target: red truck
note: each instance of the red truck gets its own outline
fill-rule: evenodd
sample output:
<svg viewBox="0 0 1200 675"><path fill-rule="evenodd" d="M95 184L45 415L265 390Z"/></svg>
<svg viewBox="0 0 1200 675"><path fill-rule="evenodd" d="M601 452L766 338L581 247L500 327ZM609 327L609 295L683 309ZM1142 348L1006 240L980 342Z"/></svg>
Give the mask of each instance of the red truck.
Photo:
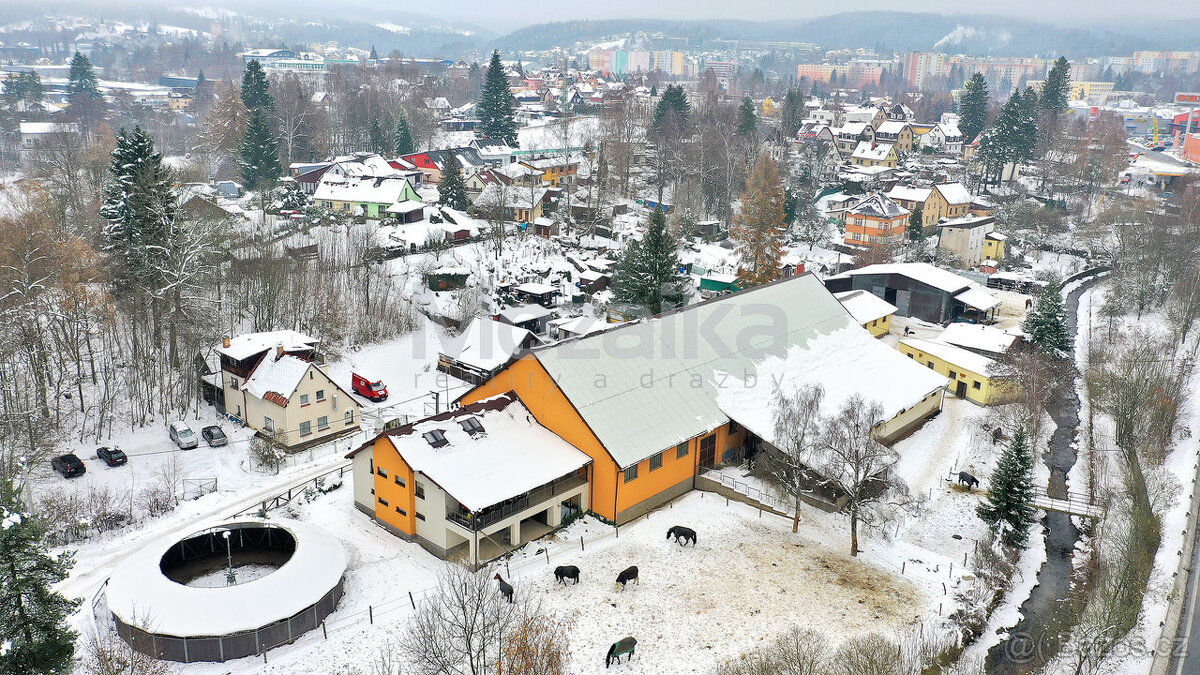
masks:
<svg viewBox="0 0 1200 675"><path fill-rule="evenodd" d="M383 382L378 380L373 382L367 378L356 373L352 373L352 388L358 394L376 402L382 401L387 399L388 395L387 389Z"/></svg>

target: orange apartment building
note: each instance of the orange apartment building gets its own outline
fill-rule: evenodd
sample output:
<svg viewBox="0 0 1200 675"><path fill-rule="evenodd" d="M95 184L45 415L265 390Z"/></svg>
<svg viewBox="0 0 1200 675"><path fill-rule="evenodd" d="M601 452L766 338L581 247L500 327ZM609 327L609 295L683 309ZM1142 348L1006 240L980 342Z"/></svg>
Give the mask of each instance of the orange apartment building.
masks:
<svg viewBox="0 0 1200 675"><path fill-rule="evenodd" d="M846 244L861 246L870 246L892 239L901 238L905 235L908 218L911 212L883 194L875 193L844 212L845 235L844 240Z"/></svg>

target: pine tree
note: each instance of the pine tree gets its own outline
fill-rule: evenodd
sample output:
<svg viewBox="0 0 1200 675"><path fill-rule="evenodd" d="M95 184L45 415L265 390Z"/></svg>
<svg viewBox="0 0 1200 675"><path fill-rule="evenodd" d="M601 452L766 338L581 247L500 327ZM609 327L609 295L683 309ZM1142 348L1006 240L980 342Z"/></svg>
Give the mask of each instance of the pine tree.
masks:
<svg viewBox="0 0 1200 675"><path fill-rule="evenodd" d="M493 52L486 74L483 87L475 111L479 121L478 129L484 137L503 141L513 148L517 146L517 133L514 119L513 98L498 50Z"/></svg>
<svg viewBox="0 0 1200 675"><path fill-rule="evenodd" d="M387 153L391 144L384 133L379 123L378 118L372 118L370 122L368 133L368 139L372 152L379 154Z"/></svg>
<svg viewBox="0 0 1200 675"><path fill-rule="evenodd" d="M139 126L130 131L121 129L117 137L110 167L112 182L105 187L105 198L99 214L108 222L104 229L104 249L115 258L113 285L118 293L129 293L134 287L152 291L158 268L157 257L162 247L166 225L174 220L177 198L171 187L171 177L151 139Z"/></svg>
<svg viewBox="0 0 1200 675"><path fill-rule="evenodd" d="M756 163L747 181L746 190L741 197L741 210L735 220L731 233L732 238L738 241L741 256L739 282L744 287L769 282L778 276L782 253L782 235L784 224L784 211L785 195L777 169L769 154L763 153Z"/></svg>
<svg viewBox="0 0 1200 675"><path fill-rule="evenodd" d="M657 207L649 219L645 236L640 240L633 240L628 243L618 262L613 281L614 298L619 302L638 304L646 307L654 314L661 313L664 303L677 304L682 287L678 251L678 243L667 227L665 213Z"/></svg>
<svg viewBox="0 0 1200 675"><path fill-rule="evenodd" d="M979 151L979 155L988 175L998 176L1008 162L1016 163L1028 158L1032 153L1032 148L1028 147L1027 130L1027 110L1020 91L1016 91L1001 108L995 123L982 134Z"/></svg>
<svg viewBox="0 0 1200 675"><path fill-rule="evenodd" d="M1073 339L1068 330L1066 310L1063 302L1061 284L1057 279L1052 278L1037 300L1027 316L1022 329L1029 337L1030 342L1051 354L1062 356L1072 349Z"/></svg>
<svg viewBox="0 0 1200 675"><path fill-rule="evenodd" d="M1033 497L1033 454L1027 446L1024 429L1016 429L1010 444L1001 454L991 481L990 493L986 502L977 507L977 515L987 523L1005 545L1016 548L1023 548L1028 540L1030 526L1034 523L1035 509L1030 503Z"/></svg>
<svg viewBox="0 0 1200 675"><path fill-rule="evenodd" d="M1042 87L1040 99L1037 104L1040 110L1056 115L1069 109L1069 96L1071 88L1070 65L1065 57L1060 56L1055 62L1048 73Z"/></svg>
<svg viewBox="0 0 1200 675"><path fill-rule="evenodd" d="M652 125L655 131L662 133L669 127L680 130L686 127L691 113L690 103L681 85L674 85L668 84L657 104L655 110Z"/></svg>
<svg viewBox="0 0 1200 675"><path fill-rule="evenodd" d="M199 135L201 146L210 152L226 156L233 156L238 152L245 136L248 122L249 114L232 85L229 85L225 92L219 97L206 119L204 128Z"/></svg>
<svg viewBox="0 0 1200 675"><path fill-rule="evenodd" d="M241 98L246 108L252 111L260 108L269 109L273 107L273 99L269 91L269 84L261 64L256 60L251 60L246 67L242 83Z"/></svg>
<svg viewBox="0 0 1200 675"><path fill-rule="evenodd" d="M241 170L244 183L249 190L268 190L283 172L278 156L277 144L269 126L265 109L260 107L251 110L246 134L239 153Z"/></svg>
<svg viewBox="0 0 1200 675"><path fill-rule="evenodd" d="M399 155L407 155L415 152L415 145L409 124L403 111L398 111L396 127L394 132L395 152Z"/></svg>
<svg viewBox="0 0 1200 675"><path fill-rule="evenodd" d="M379 60L378 54L374 45L370 47L369 61L376 64Z"/></svg>
<svg viewBox="0 0 1200 675"><path fill-rule="evenodd" d="M66 621L79 602L67 599L53 590L53 585L65 580L74 562L70 553L51 556L45 542L45 528L41 521L25 512L21 505L20 491L6 480L0 485L0 673L18 675L46 673L65 673L71 671L76 634Z"/></svg>
<svg viewBox="0 0 1200 675"><path fill-rule="evenodd" d="M652 85L650 90L650 94L651 98L654 98L658 96L658 92L657 87L656 85Z"/></svg>
<svg viewBox="0 0 1200 675"><path fill-rule="evenodd" d="M450 208L465 212L470 208L471 203L468 197L460 163L453 152L447 152L438 186L439 194L439 203Z"/></svg>
<svg viewBox="0 0 1200 675"><path fill-rule="evenodd" d="M1016 128L1015 149L1014 155L1017 161L1028 161L1033 159L1037 156L1039 124L1038 103L1038 93L1031 87L1026 87L1024 93L1020 98L1020 114Z"/></svg>
<svg viewBox="0 0 1200 675"><path fill-rule="evenodd" d="M913 210L908 220L907 231L910 240L916 242L922 242L926 239L924 231L923 216L923 209L919 207Z"/></svg>
<svg viewBox="0 0 1200 675"><path fill-rule="evenodd" d="M989 94L986 80L981 73L976 72L966 84L966 89L960 101L960 130L963 134L964 142L971 143L985 128L988 114Z"/></svg>
<svg viewBox="0 0 1200 675"><path fill-rule="evenodd" d="M788 89L783 101L781 119L783 133L788 138L795 138L804 118L805 113L804 104L804 98L802 86L795 86Z"/></svg>
<svg viewBox="0 0 1200 675"><path fill-rule="evenodd" d="M743 98L739 106L738 113L738 124L736 133L741 136L752 137L757 130L758 120L754 103L750 97L746 94Z"/></svg>
<svg viewBox="0 0 1200 675"><path fill-rule="evenodd" d="M90 60L79 52L76 52L70 63L68 75L68 86L67 91L69 99L73 102L79 94L83 94L95 99L102 97L94 70Z"/></svg>

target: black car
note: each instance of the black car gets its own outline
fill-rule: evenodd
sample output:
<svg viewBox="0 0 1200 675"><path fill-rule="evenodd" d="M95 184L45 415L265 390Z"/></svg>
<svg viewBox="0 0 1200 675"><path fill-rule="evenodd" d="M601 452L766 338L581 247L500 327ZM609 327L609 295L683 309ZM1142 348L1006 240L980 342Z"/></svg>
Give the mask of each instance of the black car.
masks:
<svg viewBox="0 0 1200 675"><path fill-rule="evenodd" d="M214 447L227 445L228 439L220 427L215 425L212 425L202 428L201 435L210 447Z"/></svg>
<svg viewBox="0 0 1200 675"><path fill-rule="evenodd" d="M106 463L111 467L123 465L127 463L128 459L127 455L117 447L100 447L96 449L96 457Z"/></svg>
<svg viewBox="0 0 1200 675"><path fill-rule="evenodd" d="M52 470L62 473L64 477L68 478L81 475L86 472L86 468L83 462L75 454L67 454L56 457L51 460Z"/></svg>

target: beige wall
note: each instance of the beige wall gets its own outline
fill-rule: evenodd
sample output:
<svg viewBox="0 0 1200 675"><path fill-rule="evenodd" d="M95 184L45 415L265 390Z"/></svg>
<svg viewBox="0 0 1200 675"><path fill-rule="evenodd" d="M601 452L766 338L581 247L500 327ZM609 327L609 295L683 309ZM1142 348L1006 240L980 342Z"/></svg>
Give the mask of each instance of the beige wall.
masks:
<svg viewBox="0 0 1200 675"><path fill-rule="evenodd" d="M242 390L244 382L231 373L223 372L227 412L244 420L247 426L265 432L265 418L270 418L276 432L286 432L281 440L288 446L311 442L356 428L359 422L358 404L348 394L337 387L323 370L312 363L289 400L286 409ZM301 424L309 422L309 434L301 434ZM328 426L320 429L319 422L320 417L326 417ZM308 405L301 404L303 394L308 396ZM317 391L324 392L323 401L317 398ZM347 411L353 411L347 423ZM236 390L230 385L237 380Z"/></svg>

